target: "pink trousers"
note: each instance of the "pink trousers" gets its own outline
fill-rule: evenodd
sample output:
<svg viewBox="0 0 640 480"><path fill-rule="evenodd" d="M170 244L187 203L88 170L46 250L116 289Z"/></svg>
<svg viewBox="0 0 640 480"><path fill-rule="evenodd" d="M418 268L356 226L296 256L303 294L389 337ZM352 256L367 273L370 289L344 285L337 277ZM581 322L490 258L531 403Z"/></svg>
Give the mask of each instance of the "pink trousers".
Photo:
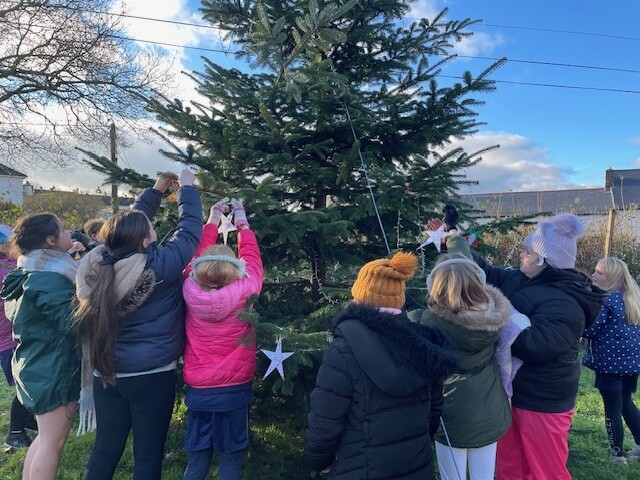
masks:
<svg viewBox="0 0 640 480"><path fill-rule="evenodd" d="M497 480L572 480L566 465L568 457L568 434L574 410L558 413L550 413L536 412L512 407L512 424L506 434L498 441L497 452Z"/></svg>

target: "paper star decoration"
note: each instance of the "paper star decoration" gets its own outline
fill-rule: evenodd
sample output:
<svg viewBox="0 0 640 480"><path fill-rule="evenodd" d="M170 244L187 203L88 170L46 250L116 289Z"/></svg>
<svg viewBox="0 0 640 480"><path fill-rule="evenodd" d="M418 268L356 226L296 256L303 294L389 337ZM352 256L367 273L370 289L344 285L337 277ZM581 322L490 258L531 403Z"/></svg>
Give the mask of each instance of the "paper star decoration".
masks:
<svg viewBox="0 0 640 480"><path fill-rule="evenodd" d="M272 371L277 370L283 380L285 379L283 368L283 361L285 360L296 352L282 352L282 337L278 336L276 339L276 347L275 351L269 351L264 349L260 349L271 361L263 377L263 381Z"/></svg>
<svg viewBox="0 0 640 480"><path fill-rule="evenodd" d="M442 239L447 237L451 234L445 231L445 225L443 224L439 227L433 231L426 230L427 235L429 235L428 239L419 246L418 249L423 248L428 244L433 243L439 253L441 251L441 247Z"/></svg>
<svg viewBox="0 0 640 480"><path fill-rule="evenodd" d="M229 232L235 231L237 230L233 223L231 219L232 215L231 214L227 216L223 214L221 216L221 222L218 228L218 232L223 234L223 241L226 246L228 237Z"/></svg>

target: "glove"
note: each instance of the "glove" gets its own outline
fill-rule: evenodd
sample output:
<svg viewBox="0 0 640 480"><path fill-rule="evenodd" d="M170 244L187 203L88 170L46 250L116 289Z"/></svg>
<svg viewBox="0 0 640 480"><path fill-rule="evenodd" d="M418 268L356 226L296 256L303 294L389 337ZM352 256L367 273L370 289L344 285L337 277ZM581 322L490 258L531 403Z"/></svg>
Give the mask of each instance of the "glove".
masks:
<svg viewBox="0 0 640 480"><path fill-rule="evenodd" d="M231 205L234 216L234 225L240 230L244 229L249 227L244 206L240 200L236 199L232 199L230 203Z"/></svg>
<svg viewBox="0 0 640 480"><path fill-rule="evenodd" d="M219 225L220 221L223 214L228 211L229 198L225 197L216 203L211 207L209 217L207 223L212 224Z"/></svg>
<svg viewBox="0 0 640 480"><path fill-rule="evenodd" d="M189 170L187 169L183 169L180 173L178 180L180 186L192 186L195 179L195 174Z"/></svg>
<svg viewBox="0 0 640 480"><path fill-rule="evenodd" d="M456 209L453 205L448 204L443 207L445 230L448 231L454 229L456 229L459 217L459 215Z"/></svg>

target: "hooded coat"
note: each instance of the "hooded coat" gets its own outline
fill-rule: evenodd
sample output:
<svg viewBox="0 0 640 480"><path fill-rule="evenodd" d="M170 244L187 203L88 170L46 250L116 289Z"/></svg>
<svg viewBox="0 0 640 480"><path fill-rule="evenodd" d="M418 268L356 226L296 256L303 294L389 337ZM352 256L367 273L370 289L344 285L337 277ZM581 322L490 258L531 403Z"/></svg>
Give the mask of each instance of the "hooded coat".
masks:
<svg viewBox="0 0 640 480"><path fill-rule="evenodd" d="M423 313L421 322L440 329L461 357L460 369L444 381L444 404L442 416L452 446L458 448L480 448L495 442L506 432L511 423L511 413L509 401L499 377L495 351L495 345L501 330L509 321L513 308L507 299L495 287L487 286L491 301L486 310L470 310L456 314L441 307L431 307ZM434 438L445 446L448 442L441 426ZM483 408L470 408L469 405L479 405Z"/></svg>
<svg viewBox="0 0 640 480"><path fill-rule="evenodd" d="M599 312L604 300L604 294L593 291L587 276L575 270L565 270L548 266L532 279L515 269L495 267L474 253L473 258L485 272L488 283L497 287L511 302L515 309L530 318L531 327L523 330L512 345L512 354L524 361L513 382L512 406L531 411L550 413L566 412L574 407L579 384L580 366L578 357L581 336L585 328L585 324L589 325ZM446 243L450 253L468 251L469 246L463 237L454 237Z"/></svg>
<svg viewBox="0 0 640 480"><path fill-rule="evenodd" d="M311 406L305 438L307 457L310 469L319 471L331 466L329 478L344 480L379 479L427 480L434 478L431 437L437 428L442 407L442 381L458 366L458 358L448 345L442 333L425 325L411 323L405 314L394 315L366 305L351 303L333 321L334 339L325 353L317 378L316 387L311 395Z"/></svg>
<svg viewBox="0 0 640 480"><path fill-rule="evenodd" d="M76 349L76 338L72 326L73 297L75 292L75 286L70 279L63 275L52 271L27 271L23 269L16 269L5 278L1 295L4 300L7 316L13 324L13 334L18 343L13 360L13 374L16 384L16 392L19 400L28 410L37 415L42 415L60 406L79 399L80 389L80 357Z"/></svg>

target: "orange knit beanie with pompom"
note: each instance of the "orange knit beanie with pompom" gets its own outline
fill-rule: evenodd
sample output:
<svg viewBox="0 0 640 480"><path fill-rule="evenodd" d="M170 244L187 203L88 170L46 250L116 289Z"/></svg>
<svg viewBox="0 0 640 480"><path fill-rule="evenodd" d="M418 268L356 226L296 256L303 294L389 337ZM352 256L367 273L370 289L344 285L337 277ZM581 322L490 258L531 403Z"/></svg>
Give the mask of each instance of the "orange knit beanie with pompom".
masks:
<svg viewBox="0 0 640 480"><path fill-rule="evenodd" d="M405 281L413 277L418 265L418 259L414 254L405 252L398 252L390 259L380 259L369 262L362 267L351 290L355 302L381 307L401 309L405 302Z"/></svg>

